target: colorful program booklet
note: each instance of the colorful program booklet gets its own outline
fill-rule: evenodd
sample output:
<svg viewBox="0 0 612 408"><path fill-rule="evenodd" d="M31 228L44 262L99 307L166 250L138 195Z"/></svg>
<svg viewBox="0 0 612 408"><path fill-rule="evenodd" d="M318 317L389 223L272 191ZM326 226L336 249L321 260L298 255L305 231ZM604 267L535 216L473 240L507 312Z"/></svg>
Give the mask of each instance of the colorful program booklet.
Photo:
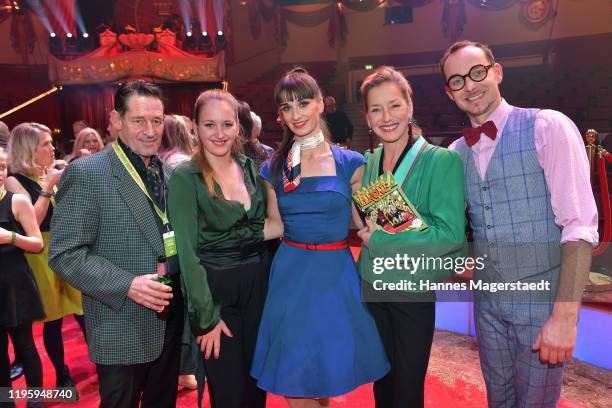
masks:
<svg viewBox="0 0 612 408"><path fill-rule="evenodd" d="M397 184L392 174L388 172L382 175L357 191L353 193L353 200L360 215L365 224L365 217L369 217L372 222L376 224L378 228L388 233L397 233L401 231L419 231L427 228L427 225L418 212Z"/></svg>

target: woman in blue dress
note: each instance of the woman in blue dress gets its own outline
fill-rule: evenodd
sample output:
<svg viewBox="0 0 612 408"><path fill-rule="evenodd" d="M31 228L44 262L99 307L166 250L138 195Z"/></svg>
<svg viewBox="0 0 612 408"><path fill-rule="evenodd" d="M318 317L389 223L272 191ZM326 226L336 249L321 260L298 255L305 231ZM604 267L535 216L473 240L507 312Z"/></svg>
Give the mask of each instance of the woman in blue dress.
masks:
<svg viewBox="0 0 612 408"><path fill-rule="evenodd" d="M315 80L301 68L295 68L287 73L276 86L275 96L284 130L284 138L277 152L261 171L268 193L268 218L266 228L272 228L273 224L284 225L284 239L273 260L268 293L259 332L251 375L257 379L259 388L286 397L290 407L327 407L330 397L346 393L361 385L381 378L389 371L389 365L374 321L361 301L358 274L347 240L352 210L351 193L361 187L365 160L360 154L331 145L323 137L324 123L320 117L324 109L321 92Z"/></svg>

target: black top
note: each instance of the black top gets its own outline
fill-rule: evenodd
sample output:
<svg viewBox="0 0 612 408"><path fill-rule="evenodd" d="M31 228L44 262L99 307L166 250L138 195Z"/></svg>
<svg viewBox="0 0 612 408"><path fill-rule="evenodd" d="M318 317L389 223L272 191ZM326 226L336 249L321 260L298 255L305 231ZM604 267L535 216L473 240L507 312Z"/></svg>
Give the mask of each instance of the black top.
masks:
<svg viewBox="0 0 612 408"><path fill-rule="evenodd" d="M330 132L331 142L336 143L345 144L348 138L352 139L353 131L353 126L345 111L337 110L332 113L325 113L325 120L328 126Z"/></svg>
<svg viewBox="0 0 612 408"><path fill-rule="evenodd" d="M0 202L0 227L1 227L9 231L13 231L23 235L24 233L22 227L15 219L12 210L12 201L13 193L7 191L5 197ZM0 254L14 253L23 254L23 250L14 245L5 244L7 245L0 245Z"/></svg>
<svg viewBox="0 0 612 408"><path fill-rule="evenodd" d="M414 141L412 144L408 143L407 144L400 155L391 173L395 173L398 169L402 162L404 158L408 152L414 144ZM379 162L378 175L379 176L383 175L384 174L384 170L383 165L385 153L384 149L383 147L381 158Z"/></svg>
<svg viewBox="0 0 612 408"><path fill-rule="evenodd" d="M15 177L28 193L30 195L32 204L35 204L40 194L42 187L35 181L24 175L20 174L10 174ZM50 201L47 212L44 219L40 225L40 232L46 232L50 231L50 226L51 220L53 213L53 205Z"/></svg>
<svg viewBox="0 0 612 408"><path fill-rule="evenodd" d="M12 244L0 245L0 326L13 327L44 318L45 316L38 289L31 270L28 265L22 249ZM13 193L7 192L5 196L0 202L0 227L23 234L23 228L15 219L12 210Z"/></svg>

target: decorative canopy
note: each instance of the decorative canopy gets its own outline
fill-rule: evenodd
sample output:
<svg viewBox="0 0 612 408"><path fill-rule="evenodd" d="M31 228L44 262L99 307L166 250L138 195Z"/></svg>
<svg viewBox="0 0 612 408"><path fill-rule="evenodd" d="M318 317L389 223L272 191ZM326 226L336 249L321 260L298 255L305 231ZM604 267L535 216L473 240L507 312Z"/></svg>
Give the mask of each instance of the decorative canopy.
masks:
<svg viewBox="0 0 612 408"><path fill-rule="evenodd" d="M144 48L152 42L152 35L140 34L119 35L121 44L128 50L122 52L116 34L106 29L100 36L100 47L92 52L81 57L71 60L60 60L50 55L49 68L49 77L52 83L62 85L90 84L104 82L113 82L130 78L148 78L164 81L211 82L219 82L225 79L225 54L222 52L212 57L203 57L190 54L176 47L176 38L174 33L168 30L155 35L158 52L149 51Z"/></svg>

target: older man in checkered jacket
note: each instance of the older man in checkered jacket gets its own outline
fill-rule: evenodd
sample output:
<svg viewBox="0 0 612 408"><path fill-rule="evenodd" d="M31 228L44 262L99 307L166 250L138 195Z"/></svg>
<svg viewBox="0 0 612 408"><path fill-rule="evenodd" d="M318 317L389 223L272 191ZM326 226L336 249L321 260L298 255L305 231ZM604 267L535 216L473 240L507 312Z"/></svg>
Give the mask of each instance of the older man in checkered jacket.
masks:
<svg viewBox="0 0 612 408"><path fill-rule="evenodd" d="M120 86L115 96L115 109L111 115L111 122L119 134L119 139L111 148L74 162L65 171L59 189L52 225L49 261L52 268L72 285L82 291L90 357L97 367L102 407L133 407L137 406L174 407L176 402L181 331L183 326L183 305L177 263L165 244L171 228L165 215L165 169L156 155L162 138L164 109L163 98L159 87L142 81L133 81ZM164 266L173 281L167 285L157 282L157 270ZM168 320L161 320L158 315L172 300L172 312ZM158 257L168 255L168 263L158 264Z"/></svg>

